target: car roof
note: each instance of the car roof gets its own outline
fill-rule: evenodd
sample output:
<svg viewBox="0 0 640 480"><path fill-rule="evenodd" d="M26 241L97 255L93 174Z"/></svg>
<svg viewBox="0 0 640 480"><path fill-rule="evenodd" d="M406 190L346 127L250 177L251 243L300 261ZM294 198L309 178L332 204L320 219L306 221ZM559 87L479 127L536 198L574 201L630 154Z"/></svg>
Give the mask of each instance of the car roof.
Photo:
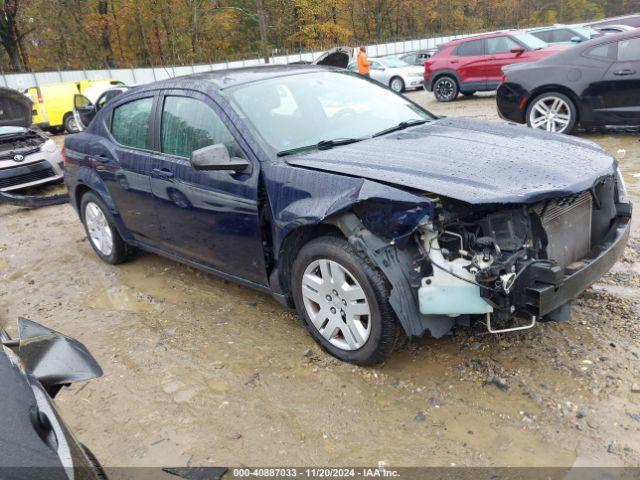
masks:
<svg viewBox="0 0 640 480"><path fill-rule="evenodd" d="M473 40L488 38L492 38L498 36L508 35L512 34L523 33L523 30L513 29L504 30L489 32L481 34L470 36L452 40L443 44L444 45L456 45L463 42Z"/></svg>
<svg viewBox="0 0 640 480"><path fill-rule="evenodd" d="M317 72L320 71L343 71L345 70L334 67L311 65L266 65L264 66L236 68L223 70L217 70L186 75L163 80L146 85L145 88L156 87L171 88L169 87L184 88L185 84L192 82L198 83L202 82L210 84L215 89L220 90L237 86L285 76Z"/></svg>

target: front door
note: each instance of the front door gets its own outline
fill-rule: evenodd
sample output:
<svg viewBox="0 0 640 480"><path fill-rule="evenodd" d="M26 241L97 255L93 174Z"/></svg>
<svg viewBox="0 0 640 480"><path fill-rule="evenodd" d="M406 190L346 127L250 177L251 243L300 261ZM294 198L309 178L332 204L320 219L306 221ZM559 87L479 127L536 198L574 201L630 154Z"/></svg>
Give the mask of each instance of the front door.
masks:
<svg viewBox="0 0 640 480"><path fill-rule="evenodd" d="M510 50L515 49L524 49L522 46L510 37L505 35L486 39L487 47L487 61L486 65L487 85L489 89L493 89L497 88L501 79L503 74L502 69L503 67L514 63L518 63L527 60L527 52L523 52L515 53Z"/></svg>
<svg viewBox="0 0 640 480"><path fill-rule="evenodd" d="M602 88L603 104L606 115L606 121L617 125L640 125L640 37L617 41L617 59L610 66L603 79L603 83L606 88Z"/></svg>
<svg viewBox="0 0 640 480"><path fill-rule="evenodd" d="M166 248L179 255L215 269L266 286L267 279L258 207L259 162L241 146L224 122L226 118L213 101L205 96L194 92L168 91L156 115L158 145L152 172L151 186L163 232L163 240ZM195 170L189 161L192 151L214 144L224 144L232 156L250 159L251 168L244 172Z"/></svg>

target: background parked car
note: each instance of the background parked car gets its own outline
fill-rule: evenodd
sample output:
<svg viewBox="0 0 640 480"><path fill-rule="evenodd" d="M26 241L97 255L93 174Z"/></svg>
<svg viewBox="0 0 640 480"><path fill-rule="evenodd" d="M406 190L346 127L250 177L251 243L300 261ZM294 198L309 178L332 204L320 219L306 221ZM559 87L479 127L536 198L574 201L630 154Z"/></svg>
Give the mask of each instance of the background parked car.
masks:
<svg viewBox="0 0 640 480"><path fill-rule="evenodd" d="M96 86L88 88L83 94L78 94L74 95L74 106L73 113L79 132L88 127L98 111L111 100L121 94L129 90L131 87L124 85L116 86Z"/></svg>
<svg viewBox="0 0 640 480"><path fill-rule="evenodd" d="M532 64L514 65L505 68L503 82L497 92L498 111L503 118L520 123L527 123L530 127L565 133L570 133L577 124L587 127L610 125L640 125L640 29L629 32L597 38L583 43L557 55Z"/></svg>
<svg viewBox="0 0 640 480"><path fill-rule="evenodd" d="M425 61L432 57L437 51L437 49L429 49L427 50L422 50L411 52L409 52L396 56L401 60L410 65L415 65L423 67Z"/></svg>
<svg viewBox="0 0 640 480"><path fill-rule="evenodd" d="M520 31L509 31L492 33L455 40L444 44L438 54L425 62L424 87L427 91L432 91L437 100L443 102L455 100L460 92L466 95L472 95L477 91L491 91L498 87L502 74L502 67L515 63L534 62L552 55L566 48L567 44L551 46L531 34Z"/></svg>
<svg viewBox="0 0 640 480"><path fill-rule="evenodd" d="M596 28L605 26L610 25L625 25L637 28L640 28L640 13L633 13L635 14L624 15L613 17L611 17L592 22L585 24L585 26Z"/></svg>
<svg viewBox="0 0 640 480"><path fill-rule="evenodd" d="M601 35L598 31L589 27L562 25L555 25L557 26L544 27L526 30L527 32L535 36L548 44L566 44L579 43Z"/></svg>
<svg viewBox="0 0 640 480"><path fill-rule="evenodd" d="M30 320L18 318L19 337L13 340L6 331L0 329L0 401L2 408L0 416L0 468L3 477L15 480L65 480L72 479L107 480L104 472L93 454L77 440L62 420L52 400L64 385L96 378L102 375L102 370L83 344Z"/></svg>
<svg viewBox="0 0 640 480"><path fill-rule="evenodd" d="M598 33L603 35L607 35L624 32L627 32L635 29L636 27L625 25L605 25L603 26L599 26L593 27Z"/></svg>
<svg viewBox="0 0 640 480"><path fill-rule="evenodd" d="M63 159L55 143L42 132L30 128L31 124L31 100L16 90L0 87L0 191L5 192L31 186L63 180Z"/></svg>
<svg viewBox="0 0 640 480"><path fill-rule="evenodd" d="M33 103L33 123L42 129L56 131L63 129L70 133L74 133L78 131L73 113L74 95L78 93L82 93L89 87L98 85L109 86L123 84L117 80L107 79L109 80L86 80L75 82L67 82L26 88L25 92L31 99Z"/></svg>
<svg viewBox="0 0 640 480"><path fill-rule="evenodd" d="M393 57L381 57L377 58L370 58L371 69L370 73L371 79L389 87L398 94L406 89L414 89L421 88L424 69L422 66L410 65L400 59ZM352 71L357 71L357 64L353 61L347 68Z"/></svg>

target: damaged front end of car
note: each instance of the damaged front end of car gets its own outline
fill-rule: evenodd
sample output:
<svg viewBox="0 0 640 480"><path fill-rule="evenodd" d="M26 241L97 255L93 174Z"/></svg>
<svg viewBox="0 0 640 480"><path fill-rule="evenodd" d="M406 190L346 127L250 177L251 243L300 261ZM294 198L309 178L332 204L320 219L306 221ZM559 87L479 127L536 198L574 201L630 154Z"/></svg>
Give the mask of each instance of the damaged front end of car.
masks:
<svg viewBox="0 0 640 480"><path fill-rule="evenodd" d="M622 254L629 234L632 205L627 201L622 178L619 174L600 177L590 189L524 204L470 204L442 197L422 197L424 202L412 206L368 200L330 219L359 250L369 256L386 275L392 288L389 300L408 336L422 336L427 330L435 337L441 337L457 324L467 325L476 321L485 322L490 333L498 333L527 329L542 321L564 321L570 318L572 300L610 269Z"/></svg>

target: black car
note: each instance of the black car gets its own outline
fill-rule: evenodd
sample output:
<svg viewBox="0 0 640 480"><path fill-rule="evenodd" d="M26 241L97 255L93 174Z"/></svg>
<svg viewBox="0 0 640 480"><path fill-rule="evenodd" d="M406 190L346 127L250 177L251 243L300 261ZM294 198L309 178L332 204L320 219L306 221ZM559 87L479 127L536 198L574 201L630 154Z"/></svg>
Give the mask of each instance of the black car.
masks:
<svg viewBox="0 0 640 480"><path fill-rule="evenodd" d="M513 65L503 68L504 75L497 93L497 107L501 117L519 123L527 123L530 127L555 132L570 133L578 124L585 128L604 126L640 126L640 29L628 32L590 40L550 57L534 63Z"/></svg>
<svg viewBox="0 0 640 480"><path fill-rule="evenodd" d="M437 118L410 100L360 76L340 69L303 66L273 66L205 73L149 84L120 95L100 110L86 131L65 138L65 182L95 253L111 265L127 260L132 247L140 247L271 294L285 305L296 307L316 342L341 360L362 364L379 363L391 352L400 327L411 337L429 333L440 338L457 324L484 321L491 332L533 327L540 320L567 319L568 302L609 269L621 255L628 236L631 210L614 157L590 142L509 125L489 124L467 119Z"/></svg>
<svg viewBox="0 0 640 480"><path fill-rule="evenodd" d="M62 387L75 382L88 380L102 375L102 370L93 357L81 343L27 319L18 318L19 339L11 339L5 330L0 329L0 421L0 478L18 480L63 480L76 479L97 480L106 479L104 472L91 452L75 438L58 413L52 400Z"/></svg>

